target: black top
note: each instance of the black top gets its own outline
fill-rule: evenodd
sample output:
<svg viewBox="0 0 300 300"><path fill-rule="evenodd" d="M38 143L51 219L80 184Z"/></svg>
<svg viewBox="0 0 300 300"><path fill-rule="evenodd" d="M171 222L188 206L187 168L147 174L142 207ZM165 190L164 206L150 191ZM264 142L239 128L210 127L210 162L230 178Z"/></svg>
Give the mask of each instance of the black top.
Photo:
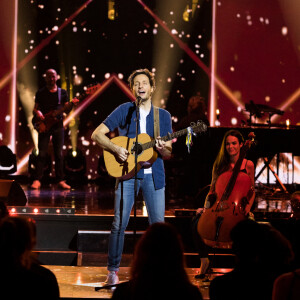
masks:
<svg viewBox="0 0 300 300"><path fill-rule="evenodd" d="M38 109L44 114L45 114L53 110L55 110L59 109L64 106L64 104L68 102L69 101L67 91L63 89L61 89L61 100L59 105L59 102L58 91L57 91L53 93L49 91L47 87L43 87L37 91L35 98L35 103L39 104L38 105Z"/></svg>

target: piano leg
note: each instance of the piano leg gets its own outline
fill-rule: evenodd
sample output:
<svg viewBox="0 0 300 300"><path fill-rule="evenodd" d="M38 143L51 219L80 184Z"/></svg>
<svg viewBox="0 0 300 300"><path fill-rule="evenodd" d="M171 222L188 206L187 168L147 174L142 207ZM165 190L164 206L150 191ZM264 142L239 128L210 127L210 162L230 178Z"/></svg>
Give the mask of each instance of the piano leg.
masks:
<svg viewBox="0 0 300 300"><path fill-rule="evenodd" d="M265 166L267 165L268 167L271 171L280 185L282 189L285 193L289 193L288 192L286 188L283 184L274 170L271 164L270 163L270 159L269 161L267 157L264 157Z"/></svg>

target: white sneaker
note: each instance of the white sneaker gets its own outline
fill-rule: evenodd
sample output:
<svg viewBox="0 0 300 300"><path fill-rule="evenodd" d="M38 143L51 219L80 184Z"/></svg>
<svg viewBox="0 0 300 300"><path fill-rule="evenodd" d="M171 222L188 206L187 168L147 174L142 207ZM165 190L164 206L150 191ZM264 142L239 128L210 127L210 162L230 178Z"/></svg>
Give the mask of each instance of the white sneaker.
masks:
<svg viewBox="0 0 300 300"><path fill-rule="evenodd" d="M114 271L108 271L108 274L106 279L105 282L108 285L114 285L119 283L119 281L118 272Z"/></svg>

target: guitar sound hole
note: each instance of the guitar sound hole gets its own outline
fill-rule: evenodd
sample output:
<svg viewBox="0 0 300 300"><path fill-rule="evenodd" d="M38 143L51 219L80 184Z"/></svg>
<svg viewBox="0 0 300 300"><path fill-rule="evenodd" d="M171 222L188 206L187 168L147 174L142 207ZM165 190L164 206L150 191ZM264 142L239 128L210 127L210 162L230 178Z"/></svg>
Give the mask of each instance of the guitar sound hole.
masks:
<svg viewBox="0 0 300 300"><path fill-rule="evenodd" d="M143 151L142 146L139 142L137 148L137 154L140 155ZM135 143L134 143L131 149L131 154L134 154L135 152Z"/></svg>

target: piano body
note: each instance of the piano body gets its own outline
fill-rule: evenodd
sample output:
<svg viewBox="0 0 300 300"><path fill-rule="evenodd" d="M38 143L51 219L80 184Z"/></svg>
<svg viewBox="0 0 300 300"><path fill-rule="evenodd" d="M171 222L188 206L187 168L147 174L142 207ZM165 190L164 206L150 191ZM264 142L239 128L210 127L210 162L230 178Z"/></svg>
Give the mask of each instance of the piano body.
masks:
<svg viewBox="0 0 300 300"><path fill-rule="evenodd" d="M252 127L209 127L206 133L205 133L193 138L193 143L190 154L188 154L184 141L179 138L177 142L173 144L174 153L175 157L180 158L185 165L187 170L191 170L189 173L183 174L188 177L190 176L199 177L195 180L200 189L210 183L211 179L211 173L213 165L221 145L224 136L226 132L232 129L235 129L241 132L245 139L247 139L250 132L254 132L255 136L256 144L251 146L247 153L246 158L252 160L256 166L258 158L267 158L271 161L274 156L279 153L291 153L295 156L300 156L300 127L288 128L280 128L272 127L270 128ZM256 179L258 178L256 173Z"/></svg>

